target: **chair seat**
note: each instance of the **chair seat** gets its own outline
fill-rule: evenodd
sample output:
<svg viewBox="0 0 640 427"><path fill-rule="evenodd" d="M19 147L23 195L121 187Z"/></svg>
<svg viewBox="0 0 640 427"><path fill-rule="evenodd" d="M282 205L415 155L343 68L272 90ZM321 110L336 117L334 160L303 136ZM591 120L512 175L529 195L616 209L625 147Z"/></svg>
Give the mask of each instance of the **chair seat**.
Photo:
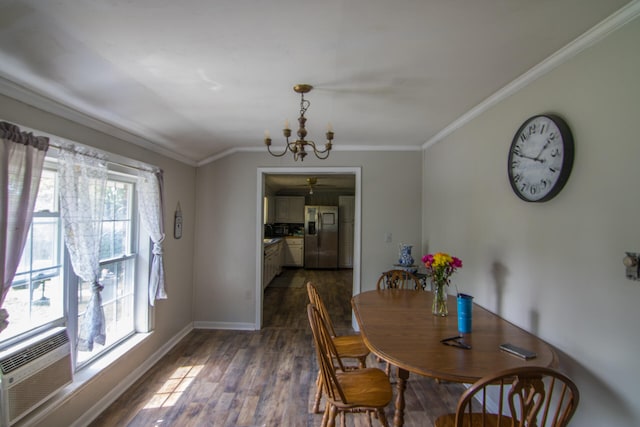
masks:
<svg viewBox="0 0 640 427"><path fill-rule="evenodd" d="M365 358L369 353L369 349L365 345L360 335L344 335L334 337L333 341L337 351L341 358Z"/></svg>
<svg viewBox="0 0 640 427"><path fill-rule="evenodd" d="M364 368L353 371L341 372L336 372L336 376L343 390L347 403L339 402L333 402L336 406L344 408L369 407L373 407L382 408L389 404L392 398L392 388L388 378L382 370L375 368Z"/></svg>
<svg viewBox="0 0 640 427"><path fill-rule="evenodd" d="M484 420L483 419L482 414L473 414L472 423L469 423L469 414L464 414L463 419L463 427L511 427L514 425L511 418L506 416L501 417L500 422L498 422L498 417L493 414L486 414ZM435 420L434 427L455 427L456 425L455 420L456 414L448 414L439 417Z"/></svg>

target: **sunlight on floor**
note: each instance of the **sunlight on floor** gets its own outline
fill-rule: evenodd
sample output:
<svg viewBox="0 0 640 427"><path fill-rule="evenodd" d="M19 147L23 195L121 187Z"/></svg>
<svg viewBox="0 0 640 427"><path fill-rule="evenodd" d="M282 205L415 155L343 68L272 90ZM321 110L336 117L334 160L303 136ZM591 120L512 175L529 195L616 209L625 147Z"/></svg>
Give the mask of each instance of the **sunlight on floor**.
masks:
<svg viewBox="0 0 640 427"><path fill-rule="evenodd" d="M193 366L187 366L179 367L163 385L158 390L144 407L145 409L149 409L173 406L194 379L205 365L195 365Z"/></svg>

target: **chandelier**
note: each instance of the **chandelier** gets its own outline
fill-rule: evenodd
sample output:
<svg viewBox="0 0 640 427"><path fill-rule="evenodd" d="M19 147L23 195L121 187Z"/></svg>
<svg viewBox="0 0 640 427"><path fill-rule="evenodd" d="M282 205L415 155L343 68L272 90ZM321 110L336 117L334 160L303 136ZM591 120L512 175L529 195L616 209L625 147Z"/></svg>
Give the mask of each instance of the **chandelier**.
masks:
<svg viewBox="0 0 640 427"><path fill-rule="evenodd" d="M297 132L298 138L296 141L288 141L291 135L291 131L288 120L285 121L285 126L283 133L286 139L286 145L282 153L275 153L271 151L271 139L268 131L265 131L265 135L264 142L267 147L269 153L273 156L278 157L282 157L289 151L293 152L294 161L301 160L302 162L307 154L306 148L312 148L315 156L320 159L327 159L332 148L332 141L334 137L334 133L330 123L328 126L326 136L327 140L324 150L318 149L313 141L308 141L305 139L307 132L305 127L306 119L305 114L310 105L310 101L304 99L304 94L310 92L314 86L306 84L298 84L293 87L295 92L301 94L300 111L300 115L298 119L299 127Z"/></svg>

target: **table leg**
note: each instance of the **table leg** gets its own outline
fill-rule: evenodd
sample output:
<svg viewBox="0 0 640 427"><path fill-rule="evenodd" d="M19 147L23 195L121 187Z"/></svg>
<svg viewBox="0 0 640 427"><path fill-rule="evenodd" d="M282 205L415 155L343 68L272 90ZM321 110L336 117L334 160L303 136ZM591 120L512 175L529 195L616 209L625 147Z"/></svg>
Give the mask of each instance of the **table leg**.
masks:
<svg viewBox="0 0 640 427"><path fill-rule="evenodd" d="M397 372L397 387L395 408L394 423L394 427L402 427L404 424L404 417L405 401L404 394L406 387L406 382L409 377L409 371L402 369L398 367Z"/></svg>

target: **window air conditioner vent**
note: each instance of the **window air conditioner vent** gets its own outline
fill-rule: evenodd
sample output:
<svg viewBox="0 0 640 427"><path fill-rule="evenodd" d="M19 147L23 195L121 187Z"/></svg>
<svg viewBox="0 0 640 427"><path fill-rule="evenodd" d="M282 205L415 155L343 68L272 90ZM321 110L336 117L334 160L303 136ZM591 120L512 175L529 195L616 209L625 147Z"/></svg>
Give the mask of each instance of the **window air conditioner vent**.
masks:
<svg viewBox="0 0 640 427"><path fill-rule="evenodd" d="M7 374L53 350L69 342L69 339L65 331L62 331L31 347L29 347L20 352L0 361L0 367L3 374Z"/></svg>

